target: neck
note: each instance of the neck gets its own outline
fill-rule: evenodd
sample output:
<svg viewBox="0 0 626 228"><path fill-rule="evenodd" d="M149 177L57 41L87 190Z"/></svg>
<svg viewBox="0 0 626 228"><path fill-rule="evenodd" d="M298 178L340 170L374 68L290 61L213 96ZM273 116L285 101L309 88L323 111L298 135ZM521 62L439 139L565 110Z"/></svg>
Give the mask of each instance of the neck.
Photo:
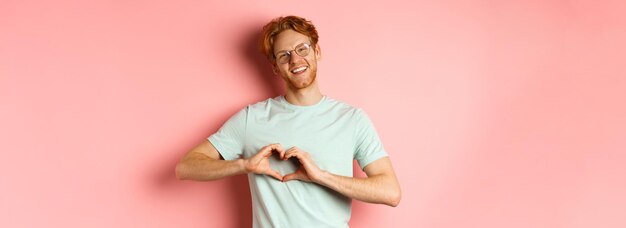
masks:
<svg viewBox="0 0 626 228"><path fill-rule="evenodd" d="M290 103L294 105L307 106L317 104L321 100L323 96L320 91L315 80L311 85L305 88L300 89L288 88L285 95L285 99Z"/></svg>

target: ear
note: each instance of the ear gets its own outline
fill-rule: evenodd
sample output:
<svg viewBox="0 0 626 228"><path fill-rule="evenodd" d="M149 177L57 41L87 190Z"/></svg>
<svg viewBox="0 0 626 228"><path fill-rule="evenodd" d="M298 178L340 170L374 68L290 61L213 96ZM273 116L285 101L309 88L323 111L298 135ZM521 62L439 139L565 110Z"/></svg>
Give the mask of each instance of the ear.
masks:
<svg viewBox="0 0 626 228"><path fill-rule="evenodd" d="M272 71L275 75L279 75L279 72L278 67L275 62L271 64L272 66Z"/></svg>
<svg viewBox="0 0 626 228"><path fill-rule="evenodd" d="M322 55L321 54L321 49L319 44L316 44L315 47L315 54L316 58L318 61L321 60Z"/></svg>

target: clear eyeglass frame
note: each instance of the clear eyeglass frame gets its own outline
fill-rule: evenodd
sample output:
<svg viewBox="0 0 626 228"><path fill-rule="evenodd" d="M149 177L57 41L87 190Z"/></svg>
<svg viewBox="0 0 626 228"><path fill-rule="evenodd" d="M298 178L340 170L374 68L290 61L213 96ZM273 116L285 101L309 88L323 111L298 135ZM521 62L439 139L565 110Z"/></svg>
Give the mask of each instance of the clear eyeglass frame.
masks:
<svg viewBox="0 0 626 228"><path fill-rule="evenodd" d="M277 63L282 64L288 63L291 60L292 52L295 52L298 56L302 57L306 57L310 53L311 45L306 43L301 43L296 46L295 49L288 51L281 51L274 55L275 58Z"/></svg>

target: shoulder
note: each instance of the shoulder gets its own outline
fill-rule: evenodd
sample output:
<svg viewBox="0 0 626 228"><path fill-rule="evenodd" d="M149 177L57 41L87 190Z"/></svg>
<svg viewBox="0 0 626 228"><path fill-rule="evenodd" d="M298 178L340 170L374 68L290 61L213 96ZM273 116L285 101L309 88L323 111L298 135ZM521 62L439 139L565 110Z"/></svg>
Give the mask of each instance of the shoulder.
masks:
<svg viewBox="0 0 626 228"><path fill-rule="evenodd" d="M251 104L247 105L244 109L245 109L249 112L264 112L270 109L272 108L270 107L276 106L279 102L280 97L275 97L273 98L268 98L264 100Z"/></svg>
<svg viewBox="0 0 626 228"><path fill-rule="evenodd" d="M343 114L349 115L354 118L356 119L360 119L364 117L367 117L367 115L363 109L359 107L349 104L343 101L328 97L327 96L328 107L332 108L331 109Z"/></svg>

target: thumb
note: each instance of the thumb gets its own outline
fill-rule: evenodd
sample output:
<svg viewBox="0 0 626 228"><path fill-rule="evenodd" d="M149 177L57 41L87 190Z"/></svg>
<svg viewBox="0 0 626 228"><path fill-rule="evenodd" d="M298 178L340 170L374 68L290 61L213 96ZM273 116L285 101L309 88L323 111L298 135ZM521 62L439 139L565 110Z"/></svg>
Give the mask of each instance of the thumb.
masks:
<svg viewBox="0 0 626 228"><path fill-rule="evenodd" d="M273 177L277 179L278 180L283 180L283 179L282 175L278 172L274 170L267 170L265 174Z"/></svg>
<svg viewBox="0 0 626 228"><path fill-rule="evenodd" d="M284 182L292 180L303 180L302 175L301 173L290 173L292 174L288 174L283 177L282 181Z"/></svg>

